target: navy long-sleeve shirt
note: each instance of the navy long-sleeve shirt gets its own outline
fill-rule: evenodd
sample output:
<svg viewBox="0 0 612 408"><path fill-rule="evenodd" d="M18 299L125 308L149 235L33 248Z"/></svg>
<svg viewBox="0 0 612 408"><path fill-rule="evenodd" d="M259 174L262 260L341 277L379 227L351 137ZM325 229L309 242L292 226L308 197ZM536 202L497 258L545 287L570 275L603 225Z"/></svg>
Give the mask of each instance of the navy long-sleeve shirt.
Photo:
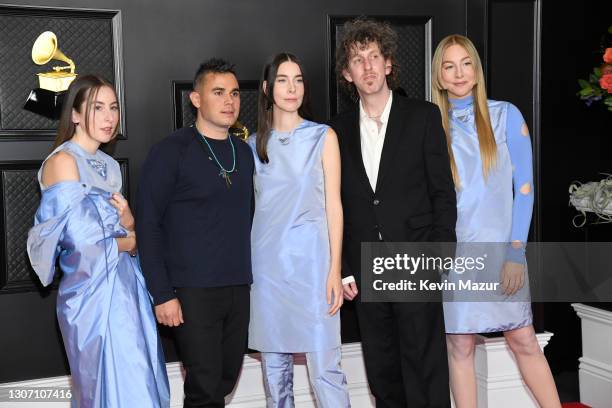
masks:
<svg viewBox="0 0 612 408"><path fill-rule="evenodd" d="M250 248L253 160L250 148L243 142L231 135L236 152L236 172L231 174L231 184L228 189L225 179L219 176L220 170L209 150L194 127L181 128L152 147L142 169L137 200L136 227L140 260L149 291L153 297L155 306L161 304L175 297L174 287L217 287L252 283ZM218 140L206 138L217 158L225 169L232 169L232 150L229 140Z"/></svg>

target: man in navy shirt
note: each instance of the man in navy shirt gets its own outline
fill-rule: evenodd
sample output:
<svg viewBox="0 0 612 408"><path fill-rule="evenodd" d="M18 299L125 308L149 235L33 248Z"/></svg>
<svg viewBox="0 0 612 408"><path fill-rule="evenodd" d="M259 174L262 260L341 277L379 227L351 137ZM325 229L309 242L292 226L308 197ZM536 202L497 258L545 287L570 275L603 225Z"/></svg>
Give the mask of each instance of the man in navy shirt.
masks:
<svg viewBox="0 0 612 408"><path fill-rule="evenodd" d="M222 60L211 59L200 66L196 74L190 98L197 111L195 126L179 129L152 147L143 167L139 185L137 213L137 231L140 257L145 278L154 302L158 323L173 327L179 351L185 370L185 407L224 407L224 398L234 387L243 361L249 322L249 286L252 281L250 247L253 157L248 145L228 133L228 129L238 118L240 107L240 92L233 66Z"/></svg>

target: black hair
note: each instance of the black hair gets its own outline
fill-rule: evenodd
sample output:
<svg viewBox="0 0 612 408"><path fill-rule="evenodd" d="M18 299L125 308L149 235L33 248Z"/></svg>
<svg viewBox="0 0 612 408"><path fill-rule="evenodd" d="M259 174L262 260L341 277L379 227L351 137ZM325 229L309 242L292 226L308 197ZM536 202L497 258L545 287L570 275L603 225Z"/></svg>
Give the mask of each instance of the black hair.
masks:
<svg viewBox="0 0 612 408"><path fill-rule="evenodd" d="M207 73L230 73L236 76L234 65L230 63L225 60L217 58L211 58L200 65L194 77L193 84L193 89L196 90L200 85L202 80Z"/></svg>

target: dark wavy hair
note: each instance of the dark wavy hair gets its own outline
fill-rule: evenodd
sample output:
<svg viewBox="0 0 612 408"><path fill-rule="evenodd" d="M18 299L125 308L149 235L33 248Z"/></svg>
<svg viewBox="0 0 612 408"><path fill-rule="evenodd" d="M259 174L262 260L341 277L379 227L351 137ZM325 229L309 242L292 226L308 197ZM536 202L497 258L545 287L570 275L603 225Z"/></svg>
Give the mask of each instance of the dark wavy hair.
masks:
<svg viewBox="0 0 612 408"><path fill-rule="evenodd" d="M274 86L279 67L283 63L288 61L296 63L300 69L304 85L304 95L302 103L298 109L298 113L303 119L311 120L312 116L311 112L309 88L308 83L303 65L295 55L285 52L275 55L271 62L267 63L264 67L259 89L258 104L258 121L257 128L256 149L259 160L263 163L268 163L269 159L267 152L267 144L271 133L273 117L273 110L274 100L273 96L274 92ZM263 85L264 81L267 83L266 92L263 91Z"/></svg>
<svg viewBox="0 0 612 408"><path fill-rule="evenodd" d="M79 76L71 83L64 101L60 118L56 137L53 146L53 150L60 145L73 137L76 127L72 120L72 111L73 109L83 115L84 119L84 128L88 133L90 130L89 113L93 108L97 94L100 88L105 87L112 89L116 97L116 92L113 85L99 75L88 75ZM119 121L114 130L110 143L115 140L118 131Z"/></svg>
<svg viewBox="0 0 612 408"><path fill-rule="evenodd" d="M397 49L397 33L385 22L379 22L363 17L361 17L345 23L342 28L343 35L340 43L336 50L336 62L335 69L337 78L341 88L345 90L355 101L359 97L355 85L345 79L342 73L344 70L348 69L350 60L355 48L360 49L365 49L371 43L377 43L383 57L391 62L392 66L390 74L386 76L387 82L390 89L396 89L399 85L399 67L395 56Z"/></svg>

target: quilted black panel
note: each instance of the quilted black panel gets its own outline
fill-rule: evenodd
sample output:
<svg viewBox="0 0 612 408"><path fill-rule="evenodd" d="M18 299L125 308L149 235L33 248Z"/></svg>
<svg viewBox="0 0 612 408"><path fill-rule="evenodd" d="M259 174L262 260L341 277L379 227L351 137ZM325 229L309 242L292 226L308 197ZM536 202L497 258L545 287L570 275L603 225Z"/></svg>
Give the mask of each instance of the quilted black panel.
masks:
<svg viewBox="0 0 612 408"><path fill-rule="evenodd" d="M179 111L182 125L179 127L191 126L195 122L196 114L194 106L191 103L189 96L191 89L180 89L180 101L181 103Z"/></svg>
<svg viewBox="0 0 612 408"><path fill-rule="evenodd" d="M400 69L400 85L405 92L407 96L419 99L424 99L426 86L425 79L425 75L426 63L425 59L426 31L424 25L417 25L407 24L403 25L397 24L392 24L392 26L398 34L399 39L398 44L397 59Z"/></svg>
<svg viewBox="0 0 612 408"><path fill-rule="evenodd" d="M250 134L255 133L257 128L257 111L258 93L257 82L253 81L255 86L248 86L241 84L241 103L240 116L239 120L249 129Z"/></svg>
<svg viewBox="0 0 612 408"><path fill-rule="evenodd" d="M241 106L239 120L242 123L248 128L250 134L255 133L257 126L257 110L258 88L258 81L239 81L241 92ZM194 123L196 115L195 110L189 98L189 94L191 91L191 82L183 81L176 81L174 85L175 111L175 128L190 126Z"/></svg>
<svg viewBox="0 0 612 408"><path fill-rule="evenodd" d="M429 63L425 58L426 47L428 43L428 32L426 26L428 19L415 17L398 17L389 18L383 17L371 17L376 20L388 22L398 35L398 47L396 57L399 69L400 86L409 98L425 99L426 81L426 70ZM334 44L329 48L331 52L329 69L331 73L330 96L331 107L329 112L333 115L344 111L354 103L342 89L339 89L334 72L335 62L335 51L338 46L343 35L342 24L355 17L331 17L331 34Z"/></svg>
<svg viewBox="0 0 612 408"><path fill-rule="evenodd" d="M29 264L25 248L28 230L33 224L34 215L40 200L40 194L35 169L28 170L9 170L2 172L3 198L5 235L5 257L6 281L9 285L23 282L32 283L33 271Z"/></svg>
<svg viewBox="0 0 612 408"><path fill-rule="evenodd" d="M9 163L0 163L0 202L2 206L2 217L0 221L0 272L0 293L7 292L39 290L40 286L38 279L30 265L26 249L27 235L34 222L34 216L40 201L40 193L37 175L41 162L18 161ZM118 160L122 174L123 184L122 194L129 199L129 179L128 175L129 167L128 159L121 159ZM56 284L60 274L56 273Z"/></svg>
<svg viewBox="0 0 612 408"><path fill-rule="evenodd" d="M0 66L0 130L54 130L58 123L22 109L25 99L31 89L38 87L37 73L51 71L53 66L65 66L62 61L53 60L43 66L36 65L31 58L32 45L39 34L45 31L52 31L57 35L59 48L70 58L75 61L77 74L98 73L111 82L115 81L114 74L112 26L112 13L103 17L96 13L97 18L83 18L80 13L72 15L68 10L63 16L55 12L48 16L40 15L41 11L34 15L20 15L0 8L0 51L2 62Z"/></svg>

